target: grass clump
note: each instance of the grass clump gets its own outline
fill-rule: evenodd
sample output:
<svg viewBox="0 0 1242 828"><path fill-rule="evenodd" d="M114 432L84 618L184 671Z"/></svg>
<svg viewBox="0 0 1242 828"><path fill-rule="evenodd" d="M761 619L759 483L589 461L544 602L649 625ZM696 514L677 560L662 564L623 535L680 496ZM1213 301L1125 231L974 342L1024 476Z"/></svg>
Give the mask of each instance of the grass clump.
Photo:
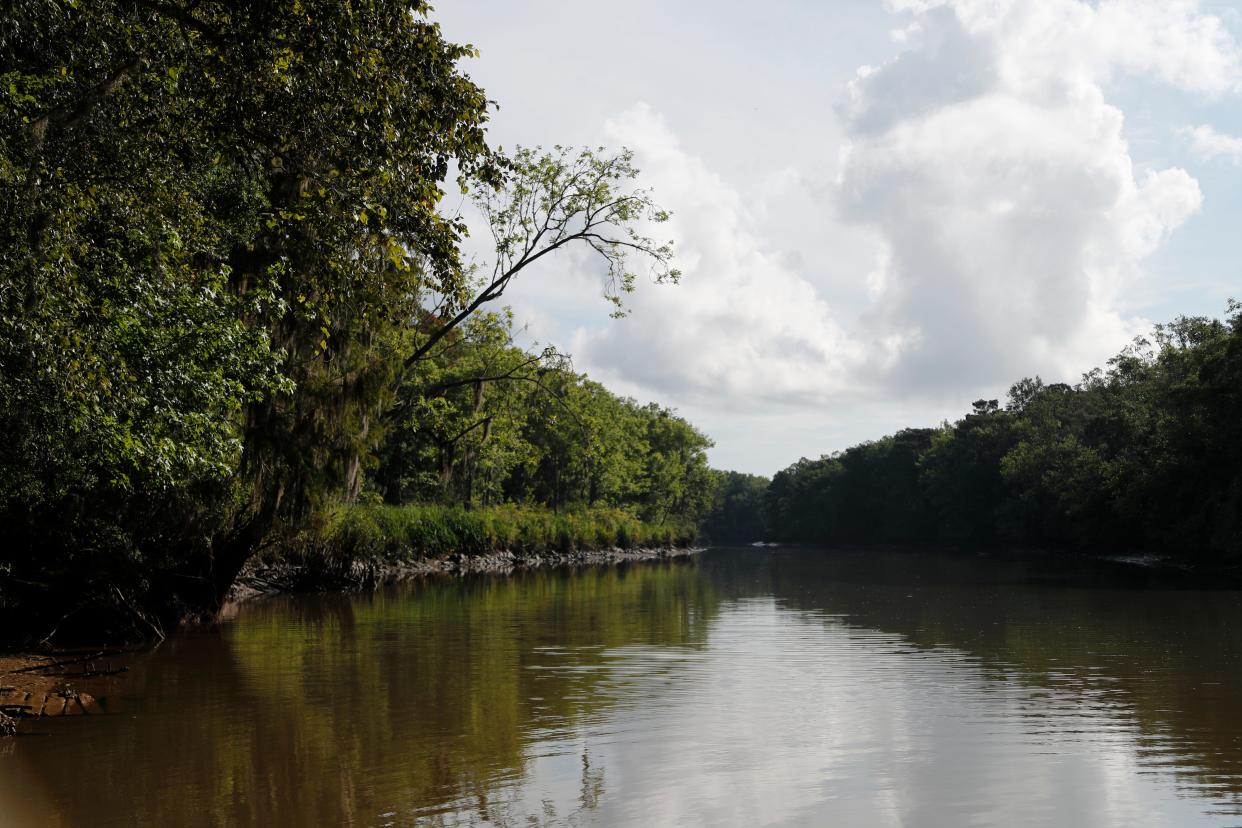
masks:
<svg viewBox="0 0 1242 828"><path fill-rule="evenodd" d="M695 542L695 526L645 522L623 510L612 508L584 508L555 513L545 507L506 505L471 509L437 504L389 505L356 504L336 506L319 525L312 545L336 559L380 559L394 561L444 557L455 554L475 556L506 550L519 554L565 553L578 550L686 546Z"/></svg>

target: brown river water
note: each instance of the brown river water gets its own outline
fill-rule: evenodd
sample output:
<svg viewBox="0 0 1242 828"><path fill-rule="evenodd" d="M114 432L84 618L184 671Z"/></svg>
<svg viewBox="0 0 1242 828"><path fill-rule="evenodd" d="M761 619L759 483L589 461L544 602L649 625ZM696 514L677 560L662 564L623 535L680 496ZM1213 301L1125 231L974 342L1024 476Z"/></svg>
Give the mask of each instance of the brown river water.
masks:
<svg viewBox="0 0 1242 828"><path fill-rule="evenodd" d="M177 637L135 661L103 716L29 721L26 735L0 742L0 825L129 826L501 825L1242 826L1242 591L1148 588L1145 574L1113 567L892 552L720 549L687 560L412 584L373 594L290 596L249 604L220 628Z"/></svg>

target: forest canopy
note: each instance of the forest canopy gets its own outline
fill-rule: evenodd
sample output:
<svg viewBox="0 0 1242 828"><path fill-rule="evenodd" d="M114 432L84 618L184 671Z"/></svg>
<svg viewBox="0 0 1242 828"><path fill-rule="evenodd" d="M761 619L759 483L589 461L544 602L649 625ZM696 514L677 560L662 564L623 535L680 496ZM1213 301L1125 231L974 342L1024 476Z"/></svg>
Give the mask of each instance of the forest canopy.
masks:
<svg viewBox="0 0 1242 828"><path fill-rule="evenodd" d="M515 347L503 312L485 316L522 272L563 249L575 246L606 264L602 294L617 312L640 277L675 283L671 243L647 234L669 217L635 181L637 171L625 149L495 151L485 136L492 103L461 67L475 49L445 40L426 3L388 0L287 0L258 4L164 0L18 0L0 28L0 250L0 514L8 541L0 567L0 614L45 631L111 612L158 620L213 613L246 560L285 533L298 533L322 510L361 498L448 500L458 503L605 504L661 520L691 515L709 496L702 435L668 410L620 399L580 376L554 351L527 354ZM466 193L486 219L496 250L488 262L471 262L461 253L467 222L443 206L447 191Z"/></svg>
<svg viewBox="0 0 1242 828"><path fill-rule="evenodd" d="M1242 305L1232 302L1224 320L1184 316L1155 330L1073 385L1025 378L1012 385L1006 401L978 400L962 419L934 429L910 429L813 460L803 459L775 475L764 497L763 516L771 538L830 543L942 543L1072 550L1084 552L1158 555L1190 563L1235 564L1242 555L1242 317Z"/></svg>

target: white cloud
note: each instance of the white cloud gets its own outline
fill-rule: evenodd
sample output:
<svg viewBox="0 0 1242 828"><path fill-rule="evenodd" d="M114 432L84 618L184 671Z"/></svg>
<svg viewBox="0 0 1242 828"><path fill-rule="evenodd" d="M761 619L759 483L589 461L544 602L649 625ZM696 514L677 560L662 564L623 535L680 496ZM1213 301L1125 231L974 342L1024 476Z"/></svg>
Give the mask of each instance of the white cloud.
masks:
<svg viewBox="0 0 1242 828"><path fill-rule="evenodd" d="M1238 45L1219 17L1201 13L1198 0L1109 0L1101 3L1091 18L1090 36L1106 61L1110 61L1125 71L1150 73L1179 88L1212 95L1238 91L1242 66Z"/></svg>
<svg viewBox="0 0 1242 828"><path fill-rule="evenodd" d="M1115 71L1142 72L1189 90L1217 94L1238 84L1238 50L1217 19L1199 14L1193 2L1104 2L1094 6L1074 0L1045 0L1041 3L970 0L901 0L890 4L915 16L904 38L910 49L886 65L858 73L844 111L851 130L838 195L844 219L878 229L887 246L879 273L868 279L877 289L877 322L907 344L891 378L904 387L961 388L1001 383L1035 371L1069 378L1106 356L1146 323L1122 317L1116 310L1118 290L1169 233L1199 209L1202 199L1197 182L1180 168L1137 174L1123 132L1123 112L1105 102L1104 86Z"/></svg>
<svg viewBox="0 0 1242 828"><path fill-rule="evenodd" d="M1123 133L1124 114L1106 101L1105 87L1116 72L1137 72L1197 93L1216 94L1237 86L1240 52L1221 24L1189 2L1120 2L956 0L894 0L889 6L909 16L899 38L906 51L885 65L860 69L839 109L847 134L835 195L840 220L876 231L882 247L874 268L853 274L873 303L860 321L825 302L825 286L804 273L798 257L775 251L758 230L752 205L771 211L776 196L800 180L797 168L786 165L771 179L781 185L750 201L680 144L659 115L640 105L608 124L608 140L634 147L648 180L676 214L669 231L678 241L685 282L673 292L644 291L636 298L634 319L578 336L573 348L586 367L615 383L691 403L859 399L880 390L966 397L1033 373L1069 379L1107 357L1148 324L1118 313L1118 293L1168 235L1201 207L1198 182L1180 168L1137 172Z"/></svg>
<svg viewBox="0 0 1242 828"><path fill-rule="evenodd" d="M655 231L676 238L678 261L685 275L675 290L640 290L632 299L633 316L606 327L581 331L573 347L576 358L596 375L675 395L679 400L778 400L787 402L820 397L855 386L861 369L884 354L852 339L838 323L831 308L779 252L769 249L754 231L755 220L742 196L681 146L662 118L641 104L608 123L609 140L634 149L646 180L654 183L660 202L674 211L673 219Z"/></svg>
<svg viewBox="0 0 1242 828"><path fill-rule="evenodd" d="M1238 165L1242 165L1242 139L1221 132L1209 125L1201 125L1196 127L1187 128L1182 131L1187 138L1193 151L1200 157L1207 160L1222 157Z"/></svg>
<svg viewBox="0 0 1242 828"><path fill-rule="evenodd" d="M1198 0L1101 0L1097 4L1076 0L888 0L889 8L929 20L936 11L950 10L969 34L1000 46L1000 71L1005 83L1048 92L1069 84L1107 81L1116 71L1153 76L1178 88L1214 96L1239 89L1242 58L1236 42L1220 17L1203 13Z"/></svg>
<svg viewBox="0 0 1242 828"><path fill-rule="evenodd" d="M1152 318L1220 307L1237 258L1229 203L1209 188L1212 210L1184 233L1175 233L1203 204L1198 181L1166 162L1186 140L1199 156L1242 161L1242 141L1203 126L1178 136L1171 126L1208 122L1242 135L1229 118L1242 75L1242 52L1223 21L1242 27L1242 17L1208 13L1228 0L932 0L778 4L760 19L723 15L707 0L668 3L640 0L619 21L606 4L589 3L569 17L553 2L517 6L484 0L484 6L448 4L443 11L483 53L476 76L503 105L492 127L498 143L605 143L631 145L659 201L677 212L663 230L678 241L685 278L678 288L639 287L631 318L610 323L591 256L565 257L525 275L512 297L520 321L530 321L530 336L572 350L577 366L619 391L673 405L717 438L716 463L769 472L801 454L816 455L907 425L930 425L1029 373L1063 380L1102 362ZM602 24L615 34L606 44L590 37ZM1239 171L1216 169L1225 190ZM630 61L635 44L649 59ZM609 133L596 132L611 113Z"/></svg>

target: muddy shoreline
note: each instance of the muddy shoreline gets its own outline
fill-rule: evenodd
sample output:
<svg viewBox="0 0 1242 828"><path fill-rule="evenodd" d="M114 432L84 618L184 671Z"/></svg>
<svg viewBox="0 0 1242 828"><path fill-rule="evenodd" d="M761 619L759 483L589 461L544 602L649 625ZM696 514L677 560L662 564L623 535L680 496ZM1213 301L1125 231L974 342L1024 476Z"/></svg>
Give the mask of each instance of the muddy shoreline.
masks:
<svg viewBox="0 0 1242 828"><path fill-rule="evenodd" d="M110 651L65 651L50 655L0 654L0 736L15 735L23 730L21 723L27 720L76 715L100 715L107 711L108 699L128 671L132 651L114 650Z"/></svg>

